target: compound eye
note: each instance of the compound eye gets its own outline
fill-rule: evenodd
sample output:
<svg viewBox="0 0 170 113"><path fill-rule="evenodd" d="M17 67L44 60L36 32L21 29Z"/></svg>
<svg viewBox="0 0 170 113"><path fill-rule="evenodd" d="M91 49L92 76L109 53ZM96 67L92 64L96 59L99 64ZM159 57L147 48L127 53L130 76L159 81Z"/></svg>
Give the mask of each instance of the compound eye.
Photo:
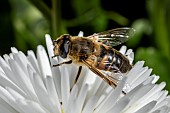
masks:
<svg viewBox="0 0 170 113"><path fill-rule="evenodd" d="M69 53L69 48L70 44L69 35L64 35L64 37L62 41L63 41L61 45L60 44L59 54L62 58L66 58L68 53Z"/></svg>

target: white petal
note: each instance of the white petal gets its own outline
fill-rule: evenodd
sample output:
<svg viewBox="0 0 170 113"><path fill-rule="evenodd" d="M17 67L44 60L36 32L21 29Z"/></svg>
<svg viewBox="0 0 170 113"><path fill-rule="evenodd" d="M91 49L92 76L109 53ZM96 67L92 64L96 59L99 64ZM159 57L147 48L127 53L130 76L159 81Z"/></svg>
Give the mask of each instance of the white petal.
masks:
<svg viewBox="0 0 170 113"><path fill-rule="evenodd" d="M107 113L120 113L122 110L123 112L123 110L128 104L130 100L129 98L126 98L119 100L117 104L116 102L116 105L111 108Z"/></svg>
<svg viewBox="0 0 170 113"><path fill-rule="evenodd" d="M54 47L53 43L49 34L46 34L45 36L47 49L49 57L49 58L51 62L51 63L55 64L52 62L58 62L58 58L57 57L53 58L51 57L54 56L54 50L53 49ZM55 60L55 61L52 60L56 59Z"/></svg>
<svg viewBox="0 0 170 113"><path fill-rule="evenodd" d="M156 74L151 75L155 78L154 79L152 82L154 84L158 81L160 77L155 75Z"/></svg>
<svg viewBox="0 0 170 113"><path fill-rule="evenodd" d="M163 106L156 111L160 111L160 113L169 113L170 112L169 107L165 106Z"/></svg>
<svg viewBox="0 0 170 113"><path fill-rule="evenodd" d="M0 65L3 70L5 69L3 68L8 68L9 70L9 65L0 55Z"/></svg>
<svg viewBox="0 0 170 113"><path fill-rule="evenodd" d="M11 81L13 85L13 83L17 84L17 82L18 84L17 79L15 75L11 70L8 63L5 61L4 60L0 55L0 60L1 72L1 76L3 76L3 78L7 79L10 83ZM11 60L10 58L9 60Z"/></svg>
<svg viewBox="0 0 170 113"><path fill-rule="evenodd" d="M161 89L165 86L161 84L157 87L158 86L155 86L149 91L141 98L140 97L140 101L137 102L139 102L139 106L144 106L144 104L142 103L148 104L146 103L150 102L154 100L158 100L162 94L161 91Z"/></svg>
<svg viewBox="0 0 170 113"><path fill-rule="evenodd" d="M12 70L15 76L16 74L17 76L17 78L15 78L17 84L28 96L28 98L34 98L35 97L35 93L29 78L28 77L23 71L17 63L17 62L11 59L12 60L9 60L10 65Z"/></svg>
<svg viewBox="0 0 170 113"><path fill-rule="evenodd" d="M43 79L46 78L47 74L49 76L50 75L51 77L52 73L51 70L50 66L51 68L47 54L45 51L44 47L40 45L37 47L37 58L41 73L41 76Z"/></svg>
<svg viewBox="0 0 170 113"><path fill-rule="evenodd" d="M14 90L8 87L6 87L6 90L16 99L24 99L24 97Z"/></svg>
<svg viewBox="0 0 170 113"><path fill-rule="evenodd" d="M76 104L75 104L77 108L75 111L77 111L74 113L80 113L82 110L84 104L85 98L87 94L88 85L86 84L84 84L81 88L78 96L76 102Z"/></svg>
<svg viewBox="0 0 170 113"><path fill-rule="evenodd" d="M13 59L13 55L12 58L8 55L6 54L4 54L3 57L6 63L9 65L9 61L8 63L9 59ZM12 54L12 53L11 52L11 54Z"/></svg>
<svg viewBox="0 0 170 113"><path fill-rule="evenodd" d="M2 76L6 75L7 76L3 78L5 78L9 81L14 83L17 84L17 81L15 75L11 70L10 68L3 66L2 65L3 71L6 73L2 73L1 77Z"/></svg>
<svg viewBox="0 0 170 113"><path fill-rule="evenodd" d="M144 80L142 84L146 85L151 83L152 84L153 84L153 80L156 78L152 76L149 76L145 81Z"/></svg>
<svg viewBox="0 0 170 113"><path fill-rule="evenodd" d="M61 88L62 100L63 108L66 109L67 107L68 100L70 95L70 87L69 78L69 74L67 70L66 71L66 67L64 68L62 68L61 73L62 77L61 75ZM67 65L62 65L62 67L66 66Z"/></svg>
<svg viewBox="0 0 170 113"><path fill-rule="evenodd" d="M69 97L68 104L67 102L67 107L64 112L66 113L70 113L72 110L73 112L74 113L75 107L75 102L77 101L75 101L77 97L78 93L78 89L77 85L74 85L71 91L71 93Z"/></svg>
<svg viewBox="0 0 170 113"><path fill-rule="evenodd" d="M147 92L151 90L154 86L155 85L150 84L143 86L141 85L140 87L136 88L138 90L134 91L134 93L129 92L125 97L131 98L130 99L130 101L128 107L126 109L126 113L130 113L137 110L146 104L150 102L149 100L147 103L143 103L143 105L140 101L142 98L143 100L146 93L147 95ZM132 106L134 107L129 107Z"/></svg>
<svg viewBox="0 0 170 113"><path fill-rule="evenodd" d="M127 75L128 77L127 81L134 81L134 78L137 78L135 77L140 75L138 75L140 71L143 67L144 63L144 61L138 61L129 72Z"/></svg>
<svg viewBox="0 0 170 113"><path fill-rule="evenodd" d="M37 60L33 51L30 50L27 52L28 56L27 57L31 65L29 66L32 66L35 71L40 74L40 71Z"/></svg>
<svg viewBox="0 0 170 113"><path fill-rule="evenodd" d="M140 73L137 75L141 75L133 82L132 83L136 85L136 86L140 84L148 78L152 71L151 69L147 69L147 68Z"/></svg>
<svg viewBox="0 0 170 113"><path fill-rule="evenodd" d="M134 113L147 113L156 105L156 101L153 101L147 104L137 111Z"/></svg>
<svg viewBox="0 0 170 113"><path fill-rule="evenodd" d="M59 98L61 101L61 75L60 68L58 67L52 67L52 70L51 68L54 82L57 92Z"/></svg>
<svg viewBox="0 0 170 113"><path fill-rule="evenodd" d="M42 80L41 79L39 75L35 74L33 76L33 85L38 98L41 104L52 113L55 113L56 112L58 108L57 107L53 107L53 105L47 93L47 91Z"/></svg>
<svg viewBox="0 0 170 113"><path fill-rule="evenodd" d="M159 101L155 107L154 107L153 111L159 109L164 106L170 106L170 100L169 100L166 98L167 94L163 95L165 94L163 94L160 96L164 98L160 100L162 101L160 103Z"/></svg>
<svg viewBox="0 0 170 113"><path fill-rule="evenodd" d="M15 84L9 79L4 75L5 74L0 72L0 82L2 86L10 87L11 88L15 90L21 94L22 95L26 97L26 94L22 91L24 90L22 90Z"/></svg>
<svg viewBox="0 0 170 113"><path fill-rule="evenodd" d="M0 113L18 113L15 109L2 99L0 97Z"/></svg>
<svg viewBox="0 0 170 113"><path fill-rule="evenodd" d="M58 64L59 62L59 61L58 57L56 57L52 58L53 55L54 57L54 53L53 48L54 48L53 43L49 34L46 34L45 36L47 49L49 57L51 64L51 66L55 64ZM59 99L61 99L61 78L60 67L52 67L51 69L54 81L55 86L58 94Z"/></svg>
<svg viewBox="0 0 170 113"><path fill-rule="evenodd" d="M82 70L80 74L79 78L77 82L77 85L79 89L85 84L86 84L87 76L88 71L89 71L87 67L82 67Z"/></svg>
<svg viewBox="0 0 170 113"><path fill-rule="evenodd" d="M93 113L93 112L95 108L96 103L97 105L98 98L96 96L92 96L87 102L82 112L83 113Z"/></svg>
<svg viewBox="0 0 170 113"><path fill-rule="evenodd" d="M61 113L77 113L76 110L77 110L77 106L75 105L76 103L75 99L73 102L72 100L66 111L62 110L64 111Z"/></svg>
<svg viewBox="0 0 170 113"><path fill-rule="evenodd" d="M107 111L109 108L110 110L112 106L113 107L115 104L118 98L122 92L122 90L125 84L125 82L127 78L125 76L119 83L119 85L114 89L116 90L112 90L112 91L102 102L96 109L95 112L98 113L103 113Z"/></svg>
<svg viewBox="0 0 170 113"><path fill-rule="evenodd" d="M119 51L121 53L124 55L126 53L127 47L126 46L122 46Z"/></svg>
<svg viewBox="0 0 170 113"><path fill-rule="evenodd" d="M108 91L108 89L112 88L111 89L113 88L109 86L106 82L101 79L101 78L98 77L95 79L101 81L101 84L99 81L100 85L100 86L95 94L95 95L100 97L102 96L106 96L112 91ZM96 85L94 84L93 84L94 86ZM95 81L95 83L96 83L96 82ZM92 90L92 89L91 88L91 90Z"/></svg>
<svg viewBox="0 0 170 113"><path fill-rule="evenodd" d="M83 33L84 35L83 31L80 31L78 35L79 37L83 37Z"/></svg>
<svg viewBox="0 0 170 113"><path fill-rule="evenodd" d="M17 54L13 54L13 57L14 59L23 71L24 72L27 77L28 75L27 70L27 66L29 63L26 57L23 52L19 51Z"/></svg>
<svg viewBox="0 0 170 113"><path fill-rule="evenodd" d="M49 56L54 56L53 48L53 46L54 48L53 43L49 34L46 34L45 37L46 41L46 45Z"/></svg>
<svg viewBox="0 0 170 113"><path fill-rule="evenodd" d="M24 113L51 113L49 112L44 108L37 103L36 103L32 101L22 99L18 99L17 102L22 110L23 110Z"/></svg>
<svg viewBox="0 0 170 113"><path fill-rule="evenodd" d="M15 47L11 47L11 52L14 53L18 53L19 52Z"/></svg>
<svg viewBox="0 0 170 113"><path fill-rule="evenodd" d="M80 67L75 64L68 64L70 65L66 64L67 68L67 71L72 73L69 73L69 78L70 88L71 86L72 88L75 83L75 79L76 79L79 68Z"/></svg>
<svg viewBox="0 0 170 113"><path fill-rule="evenodd" d="M47 76L46 80L45 78L46 81L45 81L47 89L49 96L50 97L52 102L54 105L53 106L57 108L58 108L58 112L61 113L60 100L59 102L58 94L57 94L53 80L51 76Z"/></svg>
<svg viewBox="0 0 170 113"><path fill-rule="evenodd" d="M15 110L19 112L23 112L18 106L18 105L15 100L15 98L4 88L0 86L0 98L1 98L7 103L14 108L15 108Z"/></svg>
<svg viewBox="0 0 170 113"><path fill-rule="evenodd" d="M94 95L96 95L96 96L100 94L96 92L98 91L100 86L103 81L101 78L97 77L96 78L95 82L91 85L89 85L89 89L87 97L87 99ZM90 76L96 76L98 75L93 75L93 74ZM103 89L102 93L104 91ZM90 78L89 76L88 78ZM100 87L100 89L101 89L101 88Z"/></svg>
<svg viewBox="0 0 170 113"><path fill-rule="evenodd" d="M156 111L150 113L161 113L161 112L160 110L156 110ZM164 113L166 112L162 112L163 113Z"/></svg>
<svg viewBox="0 0 170 113"><path fill-rule="evenodd" d="M142 74L146 71L147 71L148 68L147 67L143 68L144 62L142 61L138 61L140 62L137 62L134 66L128 73L126 76L128 77L127 82L129 84L130 88L129 90L132 89L138 85L140 84L136 83L138 84L134 84L134 83L140 76Z"/></svg>

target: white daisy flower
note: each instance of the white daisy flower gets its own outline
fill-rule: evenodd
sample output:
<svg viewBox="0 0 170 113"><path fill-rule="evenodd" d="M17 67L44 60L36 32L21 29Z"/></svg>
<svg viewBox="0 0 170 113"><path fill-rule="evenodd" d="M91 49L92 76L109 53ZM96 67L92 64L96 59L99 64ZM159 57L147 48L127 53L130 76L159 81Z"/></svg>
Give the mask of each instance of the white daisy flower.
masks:
<svg viewBox="0 0 170 113"><path fill-rule="evenodd" d="M143 67L145 61L140 61L136 63L133 67L125 76L119 83L117 87L114 89L107 84L100 78L90 71L87 67L83 67L81 74L76 84L74 84L78 69L78 66L73 64L67 64L58 67L54 67L51 65L59 63L64 60L58 57L52 58L53 54L53 47L51 39L49 35L46 35L46 40L48 56L43 46L38 46L36 56L33 51L28 51L27 55L20 51L15 48L11 48L12 53L3 55L4 58L0 57L0 113L170 113L170 98L168 95L168 91L162 89L165 87L165 83L157 84L156 83L160 76L151 75L152 70L147 67ZM127 50L128 49L124 46L119 51L126 56L132 64L134 55L131 49ZM122 94L122 91L126 91L128 94ZM82 31L80 35L83 35Z"/></svg>

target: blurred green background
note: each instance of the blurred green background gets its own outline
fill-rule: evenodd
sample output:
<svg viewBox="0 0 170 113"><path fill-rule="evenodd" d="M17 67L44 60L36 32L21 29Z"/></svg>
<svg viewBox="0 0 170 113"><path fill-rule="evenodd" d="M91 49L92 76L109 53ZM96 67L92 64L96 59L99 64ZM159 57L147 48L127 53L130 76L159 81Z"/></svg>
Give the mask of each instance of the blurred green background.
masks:
<svg viewBox="0 0 170 113"><path fill-rule="evenodd" d="M80 30L85 32L85 37L94 33L125 26L132 27L136 29L136 33L134 37L124 44L131 48L135 51L135 62L139 60L145 60L145 65L153 69L153 73L160 76L160 81L165 81L167 84L166 89L170 91L170 36L170 0L0 0L0 55L6 54L10 53L10 47L16 47L26 53L27 50L32 49L36 52L36 46L40 44L45 46L45 40L44 35L47 33L51 35L54 40L59 36L64 33L68 33L72 35L77 35ZM116 47L119 48L120 46Z"/></svg>

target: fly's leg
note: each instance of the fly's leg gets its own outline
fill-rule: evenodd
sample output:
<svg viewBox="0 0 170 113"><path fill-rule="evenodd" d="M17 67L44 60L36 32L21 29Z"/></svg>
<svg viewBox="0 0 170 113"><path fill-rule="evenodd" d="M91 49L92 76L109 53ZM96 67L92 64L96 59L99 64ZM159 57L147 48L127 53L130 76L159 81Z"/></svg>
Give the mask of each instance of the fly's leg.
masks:
<svg viewBox="0 0 170 113"><path fill-rule="evenodd" d="M88 61L82 60L83 63L93 72L100 77L107 83L112 87L114 88L118 85L112 81L106 76L104 75L98 70L87 62Z"/></svg>
<svg viewBox="0 0 170 113"><path fill-rule="evenodd" d="M111 79L112 78L104 75L102 74L104 73L102 73L98 70L92 65L89 64L86 60L82 60L83 63L93 72L100 77L107 83L112 87L115 88L117 86L117 82L115 82L115 81ZM127 93L124 91L121 92L125 95Z"/></svg>
<svg viewBox="0 0 170 113"><path fill-rule="evenodd" d="M58 56L59 55L55 55L50 58L54 58Z"/></svg>
<svg viewBox="0 0 170 113"><path fill-rule="evenodd" d="M76 78L74 82L74 84L76 84L80 76L82 68L82 66L79 66L78 72Z"/></svg>
<svg viewBox="0 0 170 113"><path fill-rule="evenodd" d="M72 60L68 60L70 61L61 62L63 63L53 65L53 67L62 66L60 65L67 64L71 64L72 62Z"/></svg>

